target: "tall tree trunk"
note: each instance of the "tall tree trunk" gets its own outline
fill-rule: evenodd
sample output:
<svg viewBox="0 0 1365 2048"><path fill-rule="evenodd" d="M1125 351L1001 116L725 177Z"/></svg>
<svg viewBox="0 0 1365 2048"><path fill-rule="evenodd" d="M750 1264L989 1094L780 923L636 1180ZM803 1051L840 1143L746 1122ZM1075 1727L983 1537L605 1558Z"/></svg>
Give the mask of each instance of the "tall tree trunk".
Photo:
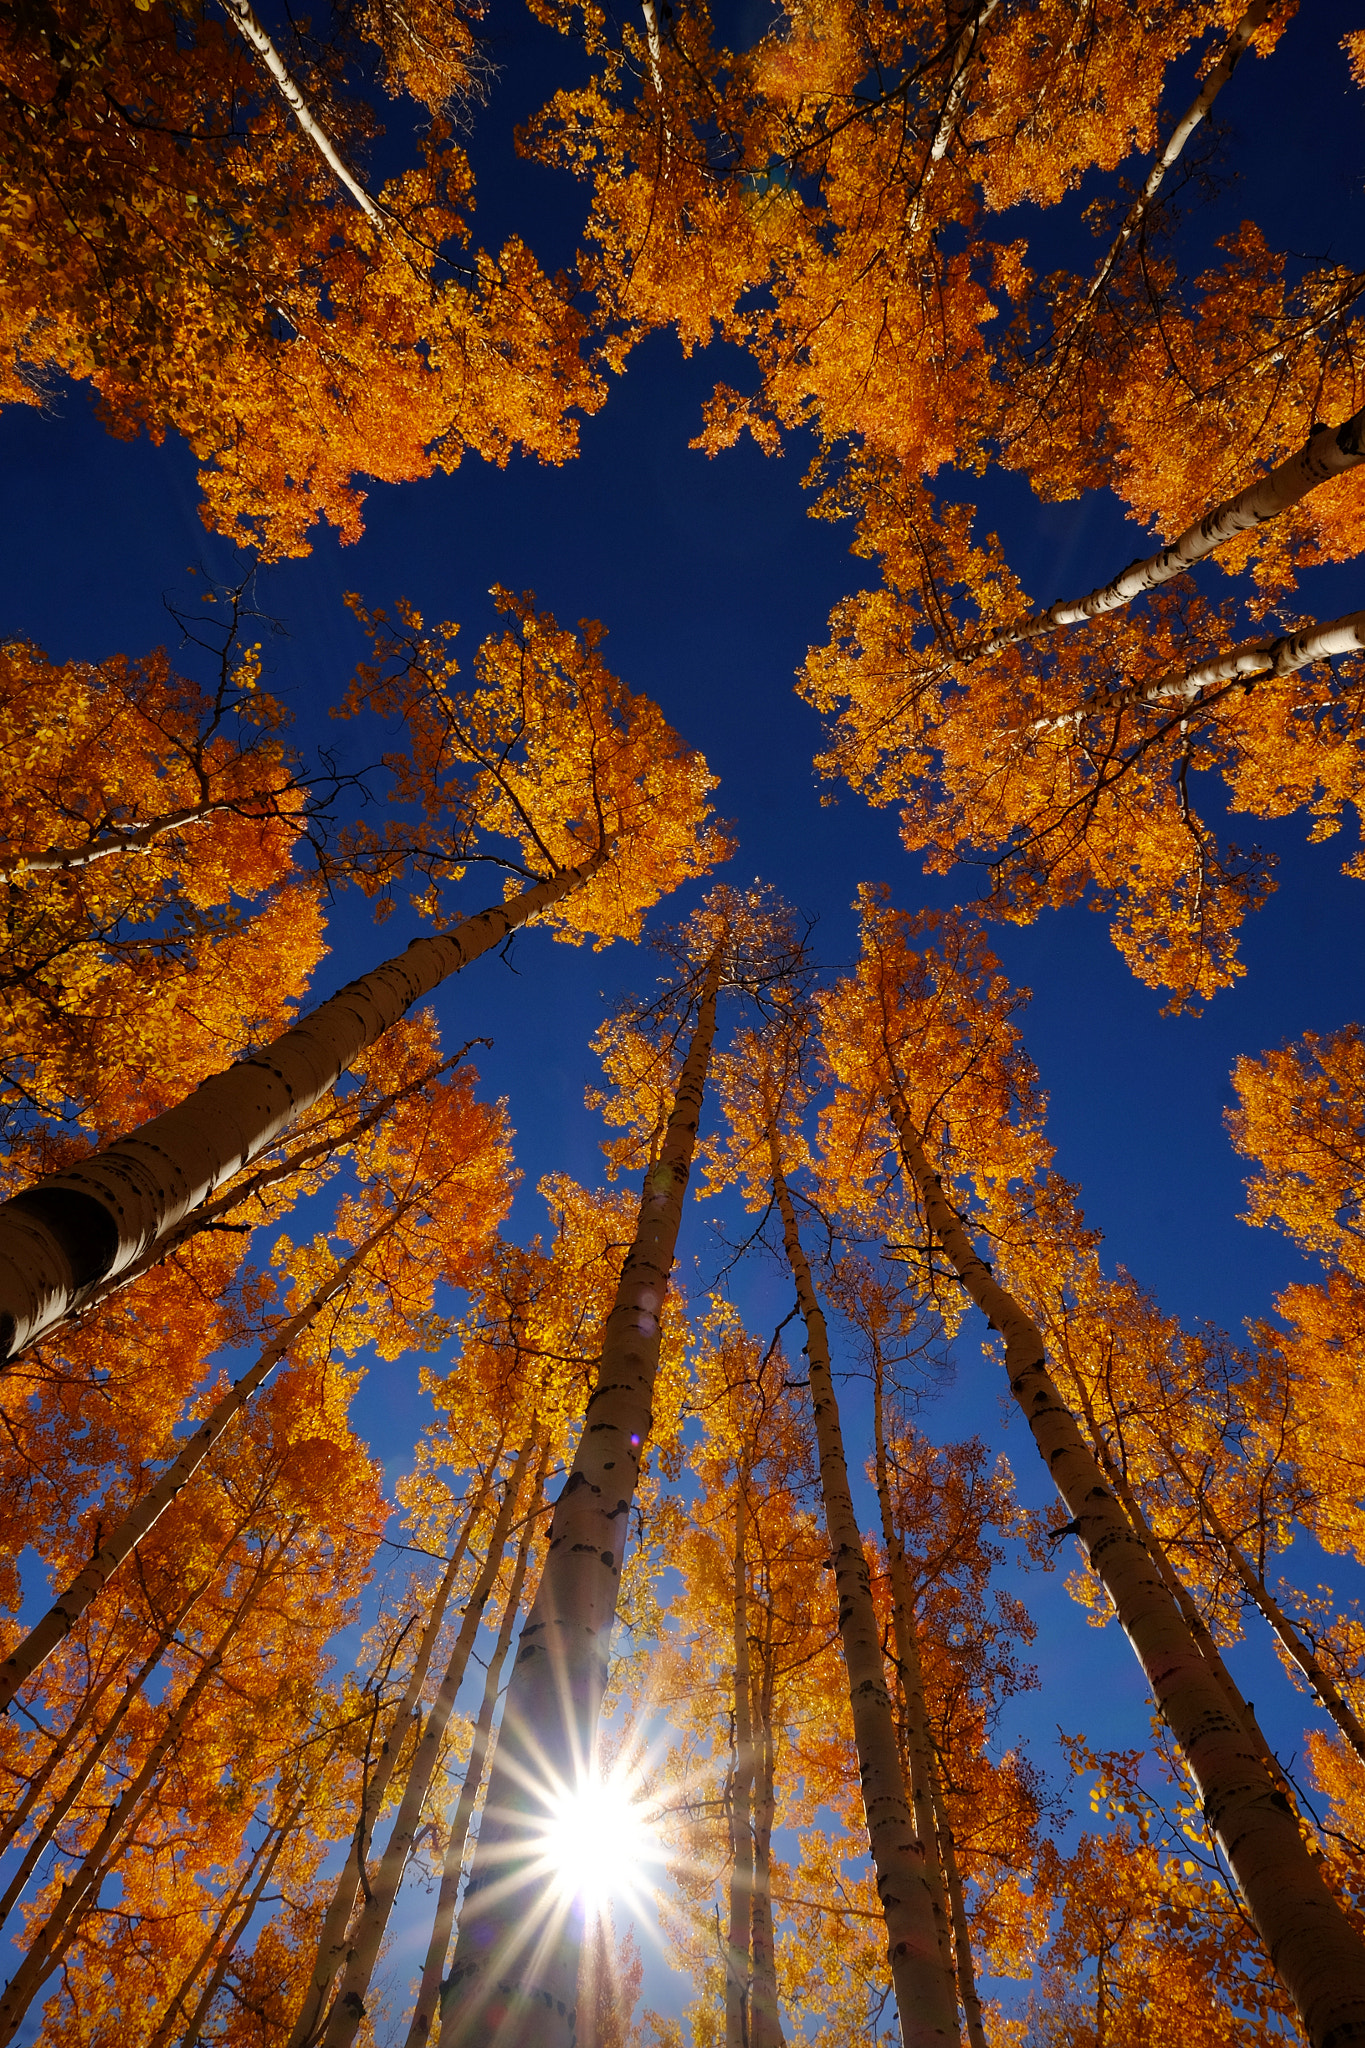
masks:
<svg viewBox="0 0 1365 2048"><path fill-rule="evenodd" d="M1163 1582L1191 1632L1204 1659L1216 1677L1249 1740L1255 1745L1266 1771L1287 1803L1297 1812L1293 1791L1255 1716L1252 1704L1245 1699L1219 1650L1202 1612L1170 1560L1168 1552L1147 1518L1121 1467L1111 1454L1084 1383L1072 1365L1069 1372L1098 1459L1118 1499L1147 1548Z"/></svg>
<svg viewBox="0 0 1365 2048"><path fill-rule="evenodd" d="M874 1411L874 1471L890 1580L893 1627L901 1683L915 1831L925 1851L925 1874L930 1890L943 1967L956 1987L949 1907L938 1848L938 1832L933 1796L933 1746L926 1701L913 1598L902 1544L893 1513L886 1448L884 1382L884 1361L876 1333L872 1332Z"/></svg>
<svg viewBox="0 0 1365 2048"><path fill-rule="evenodd" d="M1321 1662L1246 1557L1242 1547L1222 1519L1208 1493L1197 1486L1169 1439L1159 1436L1162 1450L1186 1487L1198 1511L1247 1594L1265 1618L1291 1661L1300 1669L1320 1703L1361 1761L1365 1763L1365 1728Z"/></svg>
<svg viewBox="0 0 1365 2048"><path fill-rule="evenodd" d="M886 1920L890 1962L904 2048L942 2048L959 2040L955 1991L945 1967L927 1872L927 1845L917 1838L905 1793L866 1556L851 1497L825 1322L801 1242L774 1124L769 1129L770 1167L788 1256L805 1325L822 1494L839 1598L839 1625L847 1671L864 1806L877 1885Z"/></svg>
<svg viewBox="0 0 1365 2048"><path fill-rule="evenodd" d="M751 1816L754 1772L746 1549L746 1472L741 1461L736 1467L734 1551L732 1565L733 1710L734 1750L728 1797L730 1852L729 1918L725 1976L725 2048L750 2048L749 2008L753 1874L753 1843Z"/></svg>
<svg viewBox="0 0 1365 2048"><path fill-rule="evenodd" d="M775 1819L773 1702L775 1661L771 1637L772 1615L770 1606L765 1617L761 1677L757 1692L757 1726L754 1732L755 1773L752 1925L752 1977L749 2048L784 2048L777 1983L771 1884L771 1837Z"/></svg>
<svg viewBox="0 0 1365 2048"><path fill-rule="evenodd" d="M392 1910L416 1838L439 1759L441 1747L485 1609L500 1570L506 1538L512 1524L534 1442L528 1437L510 1474L490 1537L484 1565L472 1590L450 1659L413 1755L393 1828L349 1945L344 1977L322 2038L325 2048L350 2048L366 2010L364 2002Z"/></svg>
<svg viewBox="0 0 1365 2048"><path fill-rule="evenodd" d="M185 806L142 824L122 831L115 829L89 839L84 847L69 849L53 847L26 854L17 854L0 865L0 883L18 882L29 876L74 872L121 853L146 852L157 839L188 824L202 821L222 810L235 809L253 801L270 804L273 793L258 793L255 798L206 799L198 804Z"/></svg>
<svg viewBox="0 0 1365 2048"><path fill-rule="evenodd" d="M942 1244L967 1292L1004 1339L1009 1384L1086 1549L1112 1600L1161 1710L1195 1777L1207 1819L1236 1878L1275 1968L1297 2006L1313 2048L1338 2048L1365 2039L1365 1948L1325 1885L1289 1810L1140 1538L1110 1488L1049 1372L1041 1332L979 1257L957 1212L948 1201L902 1100L893 1094L890 1104L907 1173L920 1191L930 1229Z"/></svg>
<svg viewBox="0 0 1365 2048"><path fill-rule="evenodd" d="M534 1543L550 1453L548 1442L543 1445L494 1647L486 1668L485 1682L457 1807L450 1826L430 1940L406 2047L418 2048L439 2034L442 1989L469 1827L481 1787L505 1662L519 1615L530 1554Z"/></svg>
<svg viewBox="0 0 1365 2048"><path fill-rule="evenodd" d="M0 1996L0 2048L12 2041L32 2002L59 1965L78 1932L80 1923L110 1868L115 1847L155 1777L161 1763L185 1731L203 1694L217 1675L232 1642L262 1594L269 1576L262 1561L251 1585L218 1640L145 1755L140 1766L113 1805L76 1871L66 1880L45 1922L38 1928L21 1963Z"/></svg>
<svg viewBox="0 0 1365 2048"><path fill-rule="evenodd" d="M637 1226L605 1329L599 1370L570 1475L556 1504L544 1574L515 1659L472 1870L461 1911L442 2048L480 2048L496 2035L500 2048L566 2048L572 2043L582 1926L575 1910L552 1916L540 1851L541 1836L558 1789L572 1789L592 1765L631 1508L650 1431L662 1316L696 1141L715 1028L722 950L719 946L704 972L697 1019L657 1163L647 1173Z"/></svg>
<svg viewBox="0 0 1365 2048"><path fill-rule="evenodd" d="M102 1541L91 1562L0 1666L0 1712L6 1708L17 1692L73 1628L106 1583L193 1477L223 1434L300 1335L328 1303L348 1285L376 1245L381 1242L416 1203L416 1196L399 1204L388 1218L316 1289L306 1304L284 1323L253 1366L229 1388L190 1437L179 1454L109 1536Z"/></svg>
<svg viewBox="0 0 1365 2048"><path fill-rule="evenodd" d="M187 1099L63 1173L49 1177L0 1205L0 1361L10 1360L65 1319L103 1282L133 1264L327 1093L363 1050L443 980L498 944L540 911L560 901L596 873L612 852L609 840L592 857L471 918L444 934L416 939L403 954L343 988L271 1044L203 1082Z"/></svg>
<svg viewBox="0 0 1365 2048"><path fill-rule="evenodd" d="M969 2048L989 2048L976 1981L964 1892L950 1816L943 1793L936 1760L931 1756L930 1765L937 1838L952 1920L956 1977Z"/></svg>
<svg viewBox="0 0 1365 2048"><path fill-rule="evenodd" d="M367 1769L363 1777L361 1809L344 1865L325 1914L306 1995L288 2039L287 2048L307 2048L320 2031L331 1985L347 1954L346 1934L355 1908L368 1855L373 1816L379 1812L408 1735L420 1723L421 1701L434 1649L445 1621L446 1609L477 1524L493 1486L502 1451L501 1439L486 1472L482 1475L443 1576L433 1598L406 1686L372 1771Z"/></svg>
<svg viewBox="0 0 1365 2048"><path fill-rule="evenodd" d="M250 49L256 54L280 95L298 122L299 128L358 207L382 234L390 233L389 218L346 163L324 126L319 122L276 47L247 0L221 0L225 10L237 26Z"/></svg>
<svg viewBox="0 0 1365 2048"><path fill-rule="evenodd" d="M146 1658L128 1682L109 1724L97 1732L92 1748L76 1767L77 1791L148 1678L157 1667L187 1617L212 1582L245 1524L240 1524L220 1549L210 1570L159 1631ZM0 1828L0 1856L7 1850L28 1818L55 1771L73 1752L75 1743L93 1717L102 1698L119 1676L120 1663L118 1659L87 1693L65 1731L55 1739L46 1758L29 1783L16 1810ZM0 1904L0 1921L9 1909Z"/></svg>
<svg viewBox="0 0 1365 2048"><path fill-rule="evenodd" d="M223 1908L179 1990L163 2014L146 2048L168 2048L180 2014L199 1976L217 1950L218 1959L186 2029L180 2048L193 2048L204 2021L231 1964L233 1953L258 1905L285 1844L290 1838L313 1788L309 1787L298 1794L279 1823L265 1833ZM334 1739L314 1773L315 1782L337 1747ZM245 1908L238 1912L245 1894Z"/></svg>
<svg viewBox="0 0 1365 2048"><path fill-rule="evenodd" d="M491 1045L491 1039L473 1038L448 1059L433 1066L403 1086L386 1094L351 1124L324 1133L322 1137L266 1165L246 1181L234 1181L224 1193L206 1202L157 1240L140 1258L121 1270L115 1278L95 1287L82 1298L81 1315L87 1315L98 1305L171 1256L181 1246L298 1172L351 1144L375 1127L392 1109L460 1064L475 1044Z"/></svg>
<svg viewBox="0 0 1365 2048"><path fill-rule="evenodd" d="M217 1569L241 1534L240 1526L222 1547L209 1574L180 1607L173 1619L164 1625L145 1660L129 1680L112 1714L79 1760L26 1849L21 1863L0 1901L0 1925L8 1918L41 1858L119 1730L130 1709L176 1637L180 1626L216 1576ZM69 1754L81 1718L78 1714L70 1729L55 1745L43 1768L45 1774L60 1757Z"/></svg>

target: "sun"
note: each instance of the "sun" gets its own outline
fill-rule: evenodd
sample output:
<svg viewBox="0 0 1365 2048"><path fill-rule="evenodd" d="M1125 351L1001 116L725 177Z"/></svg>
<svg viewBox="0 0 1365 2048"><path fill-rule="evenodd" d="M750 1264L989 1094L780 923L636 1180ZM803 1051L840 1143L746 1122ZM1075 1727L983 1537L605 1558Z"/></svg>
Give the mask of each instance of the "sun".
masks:
<svg viewBox="0 0 1365 2048"><path fill-rule="evenodd" d="M656 1855L654 1833L630 1778L600 1778L593 1776L557 1799L544 1831L543 1854L563 1903L577 1900L586 1912L602 1911L611 1898L629 1898L639 1892L646 1866Z"/></svg>

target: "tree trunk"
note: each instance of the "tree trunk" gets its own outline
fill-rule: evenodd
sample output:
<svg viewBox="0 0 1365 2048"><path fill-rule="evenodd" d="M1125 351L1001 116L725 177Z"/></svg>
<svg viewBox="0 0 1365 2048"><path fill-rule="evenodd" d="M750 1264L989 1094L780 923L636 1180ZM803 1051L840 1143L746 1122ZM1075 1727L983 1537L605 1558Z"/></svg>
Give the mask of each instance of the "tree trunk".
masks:
<svg viewBox="0 0 1365 2048"><path fill-rule="evenodd" d="M751 1821L754 1769L747 1586L745 1470L741 1462L736 1469L735 1510L735 1544L732 1568L733 1700L734 1755L728 1797L730 1848L729 1922L725 1975L725 2048L750 2048L749 2006L753 1875L753 1839Z"/></svg>
<svg viewBox="0 0 1365 2048"><path fill-rule="evenodd" d="M491 1045L491 1040L478 1038L467 1041L460 1051L384 1097L351 1124L335 1130L268 1165L245 1182L234 1182L223 1194L207 1202L153 1244L140 1258L111 1280L92 1289L82 1300L80 1314L85 1315L172 1255L177 1249L281 1182L359 1139L378 1124L390 1110L459 1064L474 1044Z"/></svg>
<svg viewBox="0 0 1365 2048"><path fill-rule="evenodd" d="M913 1813L916 1833L924 1849L924 1867L932 1902L943 1967L958 1996L948 1902L938 1851L938 1834L933 1796L933 1755L913 1599L902 1544L893 1514L886 1451L884 1399L884 1365L880 1346L874 1331L871 1340L874 1374L874 1469L890 1582L894 1636L901 1683Z"/></svg>
<svg viewBox="0 0 1365 2048"><path fill-rule="evenodd" d="M312 1107L370 1044L434 987L590 878L610 856L610 841L593 856L436 936L416 939L403 954L347 986L267 1047L206 1080L185 1100L79 1163L0 1204L0 1361L10 1360L61 1322L100 1285L134 1263Z"/></svg>
<svg viewBox="0 0 1365 2048"><path fill-rule="evenodd" d="M784 2048L777 1983L771 1884L771 1836L775 1818L773 1709L774 1655L771 1640L771 1609L766 1616L761 1679L757 1694L758 1722L754 1743L755 1773L752 1925L752 1977L749 2048Z"/></svg>
<svg viewBox="0 0 1365 2048"><path fill-rule="evenodd" d="M80 1923L108 1871L115 1846L164 1759L189 1724L197 1704L220 1669L228 1648L263 1591L269 1577L263 1564L213 1650L201 1666L131 1780L122 1791L76 1871L64 1884L47 1919L35 1934L22 1961L0 1997L0 2048L4 2048L13 2038L34 1999L57 1968L78 1932Z"/></svg>
<svg viewBox="0 0 1365 2048"><path fill-rule="evenodd" d="M246 0L223 0L224 8L239 29L248 46L255 52L307 139L366 217L385 235L389 232L389 219L343 159L326 130L316 118L275 45Z"/></svg>
<svg viewBox="0 0 1365 2048"><path fill-rule="evenodd" d="M410 1730L420 1718L421 1699L435 1645L443 1627L447 1606L478 1520L491 1491L502 1450L501 1440L481 1480L432 1603L408 1680L372 1773L367 1771L363 1781L361 1809L346 1861L324 1918L307 1993L288 2040L287 2048L307 2048L321 2029L328 1990L347 1953L346 1935L361 1887L371 1831L370 1813L378 1813Z"/></svg>
<svg viewBox="0 0 1365 2048"><path fill-rule="evenodd" d="M470 1595L452 1654L413 1755L395 1822L349 1947L344 1977L322 2038L325 2048L350 2048L366 2010L364 2003L394 1903L406 1869L438 1763L441 1747L490 1594L501 1566L505 1541L514 1517L525 1471L535 1444L529 1437L517 1458L494 1523L484 1564Z"/></svg>
<svg viewBox="0 0 1365 2048"><path fill-rule="evenodd" d="M1195 1485L1177 1452L1167 1439L1159 1437L1162 1449L1186 1487L1197 1509L1246 1592L1271 1627L1290 1660L1302 1671L1317 1699L1361 1761L1365 1763L1365 1728L1314 1652L1300 1635L1289 1617L1248 1562L1238 1540L1230 1533L1209 1496Z"/></svg>
<svg viewBox="0 0 1365 2048"><path fill-rule="evenodd" d="M1365 2039L1365 1949L1323 1882L1289 1810L1159 1574L1151 1556L1109 1487L1046 1366L1042 1334L976 1253L962 1221L944 1194L904 1105L897 1097L890 1104L907 1173L920 1191L930 1229L944 1247L967 1292L1004 1338L1008 1381L1095 1569L1108 1590L1161 1711L1189 1764L1202 1797L1204 1811L1247 1903L1275 1968L1298 2007L1313 2048L1342 2048Z"/></svg>
<svg viewBox="0 0 1365 2048"><path fill-rule="evenodd" d="M520 1610L530 1553L534 1542L551 1448L546 1442L536 1472L494 1648L487 1666L484 1687L456 1812L450 1826L432 1930L415 2007L407 2038L407 2048L418 2048L439 2034L442 1989L469 1827L481 1786L490 1744L491 1727L500 1692L502 1673Z"/></svg>
<svg viewBox="0 0 1365 2048"><path fill-rule="evenodd" d="M163 1627L151 1650L125 1688L113 1712L77 1765L27 1848L20 1865L0 1901L0 1924L4 1923L20 1897L40 1859L118 1731L131 1706L173 1642L181 1625L216 1575L217 1569L241 1534L239 1527L222 1547L210 1573L181 1606L174 1618ZM53 1765L68 1753L81 1722L79 1714L66 1734L57 1742L36 1783L45 1783ZM20 1813L32 1811L27 1796ZM13 1832L22 1824L21 1816L16 1816Z"/></svg>
<svg viewBox="0 0 1365 2048"><path fill-rule="evenodd" d="M970 2048L989 2048L976 1981L964 1893L950 1817L942 1791L936 1760L931 1757L930 1766L938 1848L944 1874L952 1920L957 1988Z"/></svg>
<svg viewBox="0 0 1365 2048"><path fill-rule="evenodd" d="M162 835L253 799L214 799L180 808L140 826L130 827L125 831L112 830L89 841L84 847L73 849L54 847L29 854L19 854L0 865L0 883L21 882L25 877L74 872L121 853L147 851ZM264 792L253 800L269 801Z"/></svg>
<svg viewBox="0 0 1365 2048"><path fill-rule="evenodd" d="M1238 688L1248 692L1258 682L1276 679L1317 662L1334 659L1365 648L1365 610L1322 624L1314 623L1293 634L1243 643L1189 670L1160 677L1147 684L1129 684L1090 701L1080 710L1038 720L1024 730L1030 735L1077 726L1086 717L1137 706L1168 705L1175 709L1192 710L1207 690L1215 693L1202 702L1205 709Z"/></svg>
<svg viewBox="0 0 1365 2048"><path fill-rule="evenodd" d="M1286 1802L1296 1811L1293 1790L1259 1726L1252 1705L1244 1697L1225 1662L1200 1609L1174 1567L1162 1541L1154 1531L1124 1473L1110 1453L1084 1384L1072 1365L1069 1370L1096 1455L1121 1504L1149 1552L1163 1582L1191 1632L1204 1659L1216 1677L1244 1731L1260 1755L1263 1766Z"/></svg>
<svg viewBox="0 0 1365 2048"><path fill-rule="evenodd" d="M906 1799L867 1563L852 1501L824 1319L801 1242L774 1125L769 1130L771 1172L789 1260L806 1329L811 1393L816 1427L822 1494L839 1598L839 1625L847 1671L864 1806L878 1891L886 1918L890 1963L904 2048L942 2048L959 2040L956 2001L944 1964L927 1873L927 1845L917 1838Z"/></svg>
<svg viewBox="0 0 1365 2048"><path fill-rule="evenodd" d="M188 1439L180 1453L110 1535L102 1541L94 1557L42 1619L0 1665L0 1711L4 1710L24 1683L67 1636L112 1575L195 1475L220 1437L312 1320L348 1285L372 1250L417 1202L415 1196L401 1203L392 1213L281 1328L250 1369L232 1385Z"/></svg>
<svg viewBox="0 0 1365 2048"><path fill-rule="evenodd" d="M500 2048L570 2048L574 2033L581 1925L576 1909L554 1916L538 1844L556 1795L575 1787L592 1764L631 1507L650 1431L660 1327L695 1145L715 1028L722 950L719 946L706 968L697 1019L657 1163L646 1175L637 1228L605 1329L599 1370L570 1475L556 1504L544 1574L515 1659L452 1967L443 2048L480 2048L496 2035Z"/></svg>

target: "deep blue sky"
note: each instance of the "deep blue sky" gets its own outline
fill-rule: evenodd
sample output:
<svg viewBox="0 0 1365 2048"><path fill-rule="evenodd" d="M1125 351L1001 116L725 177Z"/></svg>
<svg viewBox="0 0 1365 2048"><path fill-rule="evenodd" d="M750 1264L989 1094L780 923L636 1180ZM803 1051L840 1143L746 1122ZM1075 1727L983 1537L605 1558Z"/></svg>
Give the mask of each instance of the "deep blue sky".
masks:
<svg viewBox="0 0 1365 2048"><path fill-rule="evenodd" d="M581 459L557 471L515 460L504 473L470 462L454 477L370 493L364 541L347 551L324 534L310 557L263 574L259 599L288 629L268 650L272 686L291 702L303 740L346 740L325 722L361 649L340 593L356 587L374 604L405 593L431 618L459 618L468 654L492 623L489 584L528 588L563 618L599 617L609 625L608 660L636 688L649 692L722 777L718 807L740 830L734 880L760 876L819 921L815 945L829 962L849 958L855 940L850 904L860 880L888 880L900 904L950 899L953 883L923 888L890 816L849 797L822 809L811 765L819 722L793 695L793 675L837 600L871 576L848 552L849 531L809 519L800 485L806 450L767 462L748 443L713 462L687 447L714 379L748 382L744 363L714 351L686 362L669 336L637 349L602 413L583 425ZM1330 1030L1365 1011L1364 891L1338 873L1353 833L1313 849L1295 820L1254 834L1280 853L1279 893L1246 930L1247 978L1198 1018L1162 1019L1159 997L1130 979L1098 919L1082 909L997 935L1008 970L1035 991L1024 1034L1048 1090L1058 1163L1105 1234L1107 1258L1127 1265L1173 1312L1230 1326L1269 1312L1275 1291L1302 1269L1287 1243L1239 1224L1240 1172L1221 1127L1232 1060L1313 1028ZM140 652L169 637L162 593L188 594L191 563L234 578L239 558L200 527L192 461L180 444L116 443L98 428L83 391L61 391L48 411L0 417L0 470L9 517L0 567L3 633L33 637L56 659ZM1229 181L1197 231L1202 237L1252 213L1283 246L1363 266L1361 108L1336 41L1355 21L1343 7L1315 6L1269 63L1247 60L1226 94L1218 166ZM508 965L486 960L438 998L451 1044L476 1031L496 1041L479 1063L490 1091L508 1095L525 1182L516 1226L537 1228L536 1179L552 1167L596 1179L598 1134L581 1101L595 1068L587 1044L608 996L654 974L649 958L588 955L528 934ZM473 133L481 234L491 242L515 225L548 263L570 257L582 196L571 184L514 158L510 129L577 66L574 49L504 3L489 25L500 76ZM1048 1689L1015 1717L1045 1747L1058 1720L1116 1744L1146 1739L1144 1688L1117 1632L1088 1630L1055 1576L1030 1584ZM990 482L981 498L1031 596L1042 602L1102 580L1143 545L1106 498L1040 508L1017 479ZM1026 1498L1042 1504L1051 1494L1020 1425L1003 1432L999 1390L967 1343L954 1390L922 1419L937 1437L977 1429L1009 1450ZM403 1469L422 1415L413 1361L371 1376L360 1422L392 1473ZM402 912L377 935L362 907L339 914L322 980L329 987L412 936ZM1267 1729L1292 1747L1302 1719L1285 1681L1263 1655L1253 1692ZM1353 571L1321 575L1307 601L1326 617L1362 602ZM770 1274L746 1282L756 1321L786 1294ZM683 1269L712 1258L698 1215L689 1220ZM737 37L765 25L757 0L744 0Z"/></svg>

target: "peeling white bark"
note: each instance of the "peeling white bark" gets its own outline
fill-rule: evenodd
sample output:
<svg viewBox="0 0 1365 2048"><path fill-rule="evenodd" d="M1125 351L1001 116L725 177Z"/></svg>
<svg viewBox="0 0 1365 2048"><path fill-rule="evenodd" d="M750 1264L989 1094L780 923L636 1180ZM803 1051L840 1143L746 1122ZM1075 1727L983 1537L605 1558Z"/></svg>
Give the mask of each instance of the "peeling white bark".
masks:
<svg viewBox="0 0 1365 2048"><path fill-rule="evenodd" d="M888 1102L907 1174L921 1194L929 1227L947 1254L968 1294L1005 1339L1005 1364L1011 1388L1094 1568L1108 1591L1156 1701L1195 1778L1207 1820L1236 1879L1274 1967L1297 2007L1313 2048L1339 2048L1365 2039L1365 1944L1350 1926L1308 1853L1292 1810L1272 1779L1158 1572L1150 1552L1113 1494L1048 1370L1042 1334L1013 1296L997 1282L943 1191L903 1102L894 1093Z"/></svg>
<svg viewBox="0 0 1365 2048"><path fill-rule="evenodd" d="M955 2048L960 2039L954 1988L947 1974L926 1866L926 1847L917 1835L906 1797L867 1563L850 1489L824 1315L815 1291L772 1126L769 1131L770 1171L807 1336L807 1352L823 1503L839 1598L839 1626L847 1673L862 1794L878 1894L885 1914L889 1959L904 2048Z"/></svg>
<svg viewBox="0 0 1365 2048"><path fill-rule="evenodd" d="M372 1251L415 1203L407 1200L391 1214L282 1327L251 1368L232 1385L186 1442L183 1450L124 1519L100 1544L94 1558L0 1666L0 1713L6 1709L18 1690L65 1638L113 1574L189 1482L221 1436L321 1309L346 1287Z"/></svg>
<svg viewBox="0 0 1365 2048"><path fill-rule="evenodd" d="M501 942L540 911L562 900L602 866L612 851L608 841L592 857L467 920L447 933L414 941L403 954L347 986L266 1047L205 1081L185 1100L79 1163L0 1204L0 1362L12 1359L82 1305L97 1289L137 1262L314 1105L372 1042L443 980Z"/></svg>
<svg viewBox="0 0 1365 2048"><path fill-rule="evenodd" d="M471 1875L464 1896L448 1991L441 2048L482 2048L495 2037L500 2048L573 2048L582 1923L576 1913L551 1910L540 1845L557 1789L573 1791L593 1759L632 1503L650 1432L662 1316L697 1135L714 1034L723 949L719 947L706 969L697 1018L658 1160L646 1176L636 1232L605 1329L598 1375L569 1477L555 1506L544 1573L514 1662Z"/></svg>
<svg viewBox="0 0 1365 2048"><path fill-rule="evenodd" d="M389 227L387 217L345 162L321 123L317 120L275 46L247 0L222 0L223 5L253 52L259 58L302 131L340 183L374 225L387 234Z"/></svg>

